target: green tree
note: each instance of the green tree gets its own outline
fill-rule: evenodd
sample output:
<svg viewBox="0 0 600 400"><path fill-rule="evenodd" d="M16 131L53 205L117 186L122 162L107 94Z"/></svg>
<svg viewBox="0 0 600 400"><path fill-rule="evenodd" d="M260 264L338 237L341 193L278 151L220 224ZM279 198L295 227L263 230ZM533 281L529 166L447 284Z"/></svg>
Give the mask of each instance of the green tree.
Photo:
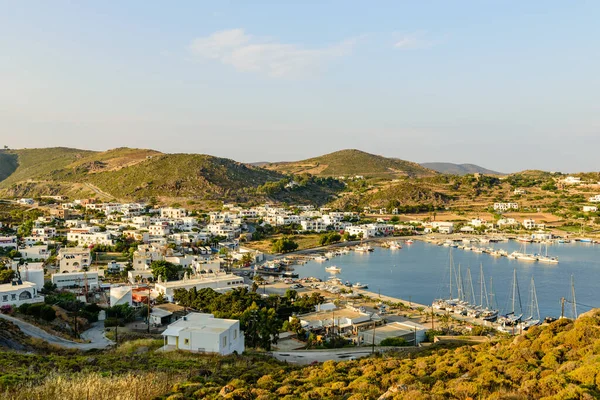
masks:
<svg viewBox="0 0 600 400"><path fill-rule="evenodd" d="M179 279L179 274L182 270L181 266L162 260L158 260L152 262L150 266L154 279L158 279L159 275L163 280L175 280Z"/></svg>
<svg viewBox="0 0 600 400"><path fill-rule="evenodd" d="M296 250L298 247L298 243L297 243L290 238L285 236L273 242L272 247L272 251L276 253L285 253Z"/></svg>

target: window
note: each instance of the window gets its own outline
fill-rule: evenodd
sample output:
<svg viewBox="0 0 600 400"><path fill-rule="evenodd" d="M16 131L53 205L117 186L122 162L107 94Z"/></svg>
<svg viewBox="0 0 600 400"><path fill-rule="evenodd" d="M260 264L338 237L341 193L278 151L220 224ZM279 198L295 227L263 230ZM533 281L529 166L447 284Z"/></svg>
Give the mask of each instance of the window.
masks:
<svg viewBox="0 0 600 400"><path fill-rule="evenodd" d="M236 340L237 338L237 329L235 329L234 332L233 336L233 340Z"/></svg>
<svg viewBox="0 0 600 400"><path fill-rule="evenodd" d="M225 347L227 346L227 338L226 336L222 338L222 346Z"/></svg>
<svg viewBox="0 0 600 400"><path fill-rule="evenodd" d="M11 300L16 300L16 294L11 294Z"/></svg>
<svg viewBox="0 0 600 400"><path fill-rule="evenodd" d="M3 295L2 297L2 301L5 302L9 301L8 300L8 295Z"/></svg>
<svg viewBox="0 0 600 400"><path fill-rule="evenodd" d="M189 345L189 338L185 338L184 341L184 345Z"/></svg>

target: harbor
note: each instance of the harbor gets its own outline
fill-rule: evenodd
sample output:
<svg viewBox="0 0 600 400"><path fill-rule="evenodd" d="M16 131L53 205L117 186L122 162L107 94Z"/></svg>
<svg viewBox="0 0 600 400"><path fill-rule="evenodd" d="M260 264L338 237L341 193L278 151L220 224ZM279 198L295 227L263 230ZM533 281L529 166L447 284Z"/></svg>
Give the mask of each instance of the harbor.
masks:
<svg viewBox="0 0 600 400"><path fill-rule="evenodd" d="M570 283L573 276L578 299L581 303L592 306L600 303L600 297L594 287L595 273L600 267L600 247L590 243L575 242L567 243L527 243L531 247L537 247L537 252L541 254L548 252L549 256L559 258L561 263L551 264L536 262L526 262L508 257L496 257L487 252L468 251L448 245L444 246L446 239L432 239L428 237L413 237L410 244L406 243L409 238L387 238L366 243L374 250L365 252L354 250L356 243L349 247L337 246L285 257L281 273L288 269L297 278L273 276L273 280L286 279L290 284L299 278L313 277L334 291L334 295L366 294L374 298L380 297L392 302L400 302L428 310L436 299L447 298L444 286L447 272L449 252L453 252L456 265L460 264L464 275L469 268L475 281L481 265L487 281L493 279L495 301L500 315L510 312L507 305L510 299L512 276L517 273L519 282L524 282L522 292L527 293L526 283L535 278L541 319L548 317L559 317L561 313L561 297L567 300L566 317L572 312L569 302L572 296ZM489 243L489 247L511 254L522 249L522 242L512 239ZM331 276L340 280L331 284L326 283ZM357 283L369 287L364 289L352 288ZM325 269L333 266L340 270L330 272ZM400 247L393 249L392 242L397 242ZM341 293L335 293L336 286Z"/></svg>

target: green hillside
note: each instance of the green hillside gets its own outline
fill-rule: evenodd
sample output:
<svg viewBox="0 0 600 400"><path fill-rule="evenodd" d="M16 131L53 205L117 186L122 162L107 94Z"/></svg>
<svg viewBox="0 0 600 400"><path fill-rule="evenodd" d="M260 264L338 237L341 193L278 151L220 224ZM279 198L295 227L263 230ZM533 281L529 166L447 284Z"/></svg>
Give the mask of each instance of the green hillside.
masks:
<svg viewBox="0 0 600 400"><path fill-rule="evenodd" d="M187 198L205 200L231 200L235 201L268 200L271 196L256 189L270 181L281 181L286 178L280 173L250 166L227 159L197 154L163 154L153 150L121 148L100 152L61 148L16 150L1 154L0 160L1 170L7 177L0 184L0 190L5 196L16 197L24 196L33 197L40 195L99 196L105 199L147 200L154 197L167 198ZM338 188L329 188L324 185L313 185L312 190L282 190L272 198L293 201L309 200L324 203Z"/></svg>
<svg viewBox="0 0 600 400"><path fill-rule="evenodd" d="M138 164L118 170L89 174L85 177L85 181L89 182L119 198L146 198L159 195L171 197L188 197L215 198L239 195L239 191L249 188L253 188L272 180L278 180L282 178L280 174L256 168L249 167L231 160L206 155L186 154L172 154L157 156Z"/></svg>
<svg viewBox="0 0 600 400"><path fill-rule="evenodd" d="M358 150L350 149L352 150L343 150L321 156L300 161L292 162L273 163L265 165L263 168L280 172L297 174L306 172L318 176L331 176L331 177L360 175L371 178L390 178L406 176L412 177L434 175L435 172L412 162L375 155Z"/></svg>
<svg viewBox="0 0 600 400"><path fill-rule="evenodd" d="M16 157L15 161L18 163L18 167L11 173L0 183L0 187L6 187L11 184L28 180L39 180L48 179L54 171L62 169L81 158L94 154L92 151L59 147L57 148L23 149L13 150L8 150L4 154L8 156Z"/></svg>
<svg viewBox="0 0 600 400"><path fill-rule="evenodd" d="M8 153L4 151L0 151L0 182L8 177L15 171L18 166L18 158L16 154Z"/></svg>

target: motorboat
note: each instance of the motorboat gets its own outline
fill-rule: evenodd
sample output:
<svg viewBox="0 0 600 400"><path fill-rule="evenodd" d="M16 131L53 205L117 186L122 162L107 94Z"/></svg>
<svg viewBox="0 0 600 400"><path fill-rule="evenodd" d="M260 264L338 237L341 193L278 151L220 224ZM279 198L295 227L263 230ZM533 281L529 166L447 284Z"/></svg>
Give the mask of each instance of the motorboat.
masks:
<svg viewBox="0 0 600 400"><path fill-rule="evenodd" d="M353 284L352 287L356 289L367 289L368 287L368 285L367 284L363 284L359 282L357 282Z"/></svg>
<svg viewBox="0 0 600 400"><path fill-rule="evenodd" d="M341 268L334 265L324 268L328 272L337 273L341 272Z"/></svg>

